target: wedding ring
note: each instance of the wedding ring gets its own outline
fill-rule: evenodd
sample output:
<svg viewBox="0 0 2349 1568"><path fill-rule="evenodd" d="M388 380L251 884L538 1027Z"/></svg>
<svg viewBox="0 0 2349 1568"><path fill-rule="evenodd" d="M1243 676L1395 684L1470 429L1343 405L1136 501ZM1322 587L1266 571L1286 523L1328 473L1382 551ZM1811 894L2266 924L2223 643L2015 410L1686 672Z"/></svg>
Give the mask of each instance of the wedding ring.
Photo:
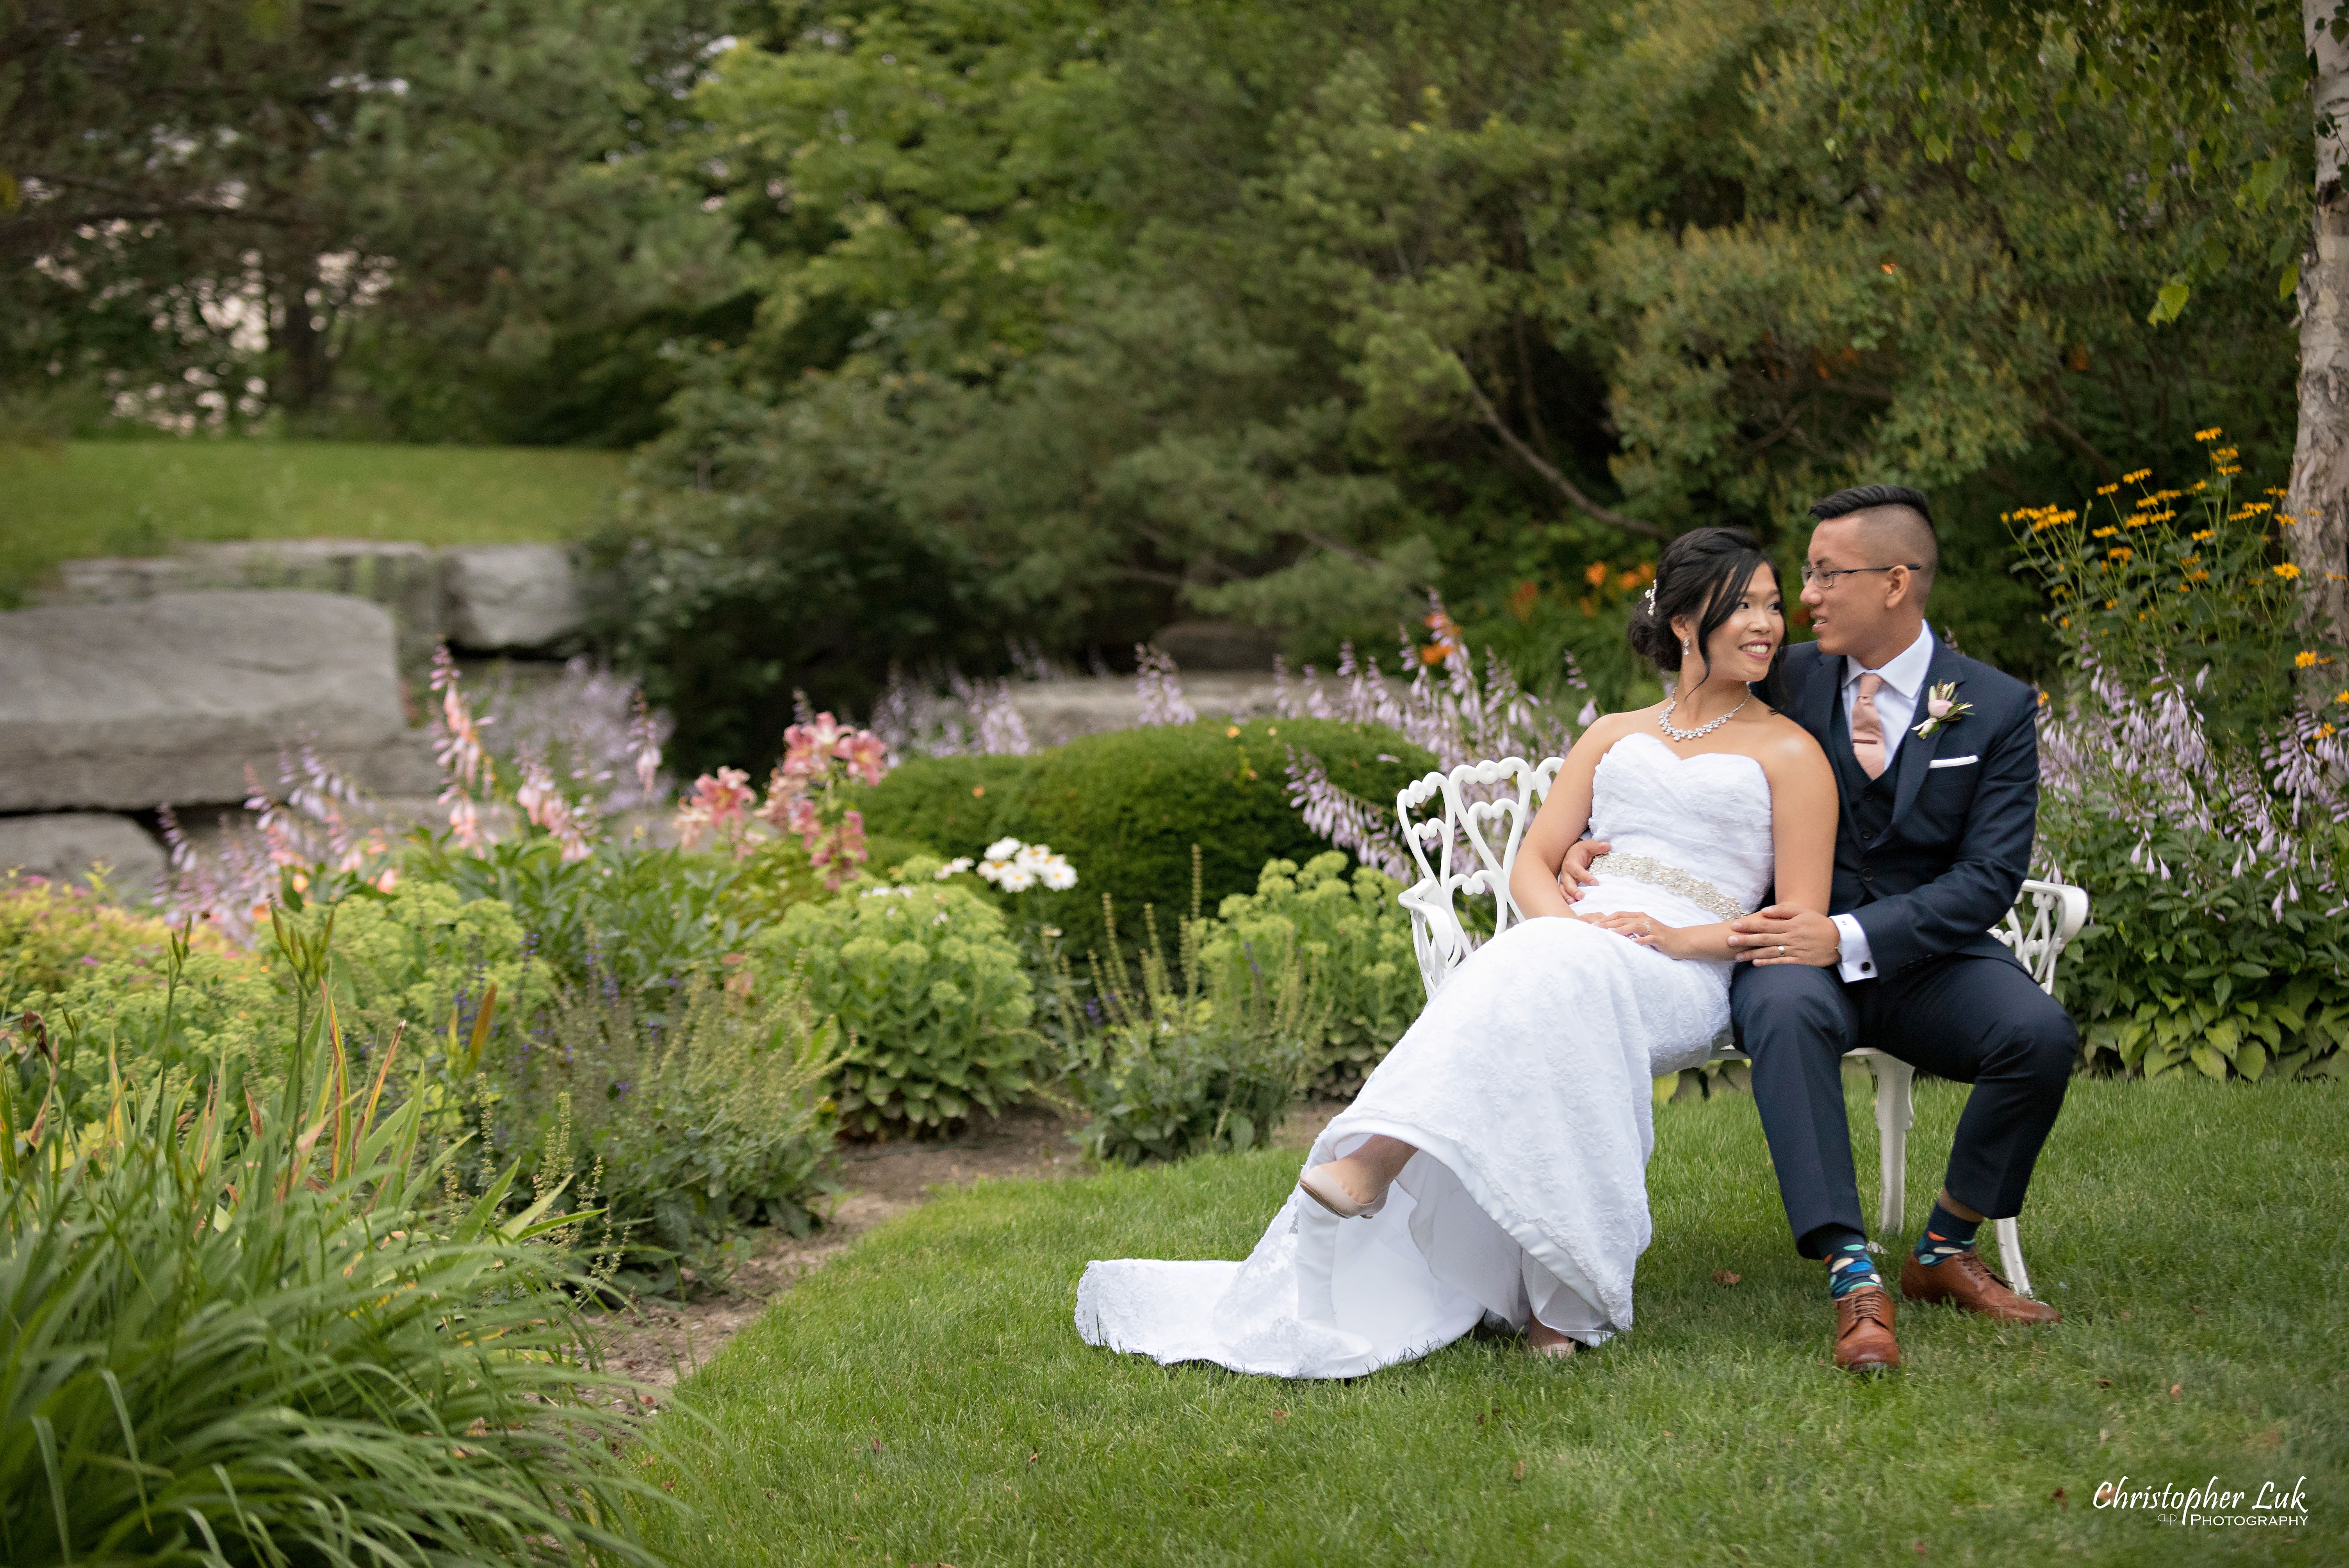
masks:
<svg viewBox="0 0 2349 1568"><path fill-rule="evenodd" d="M1786 944L1780 944L1778 950L1780 958L1785 958L1787 954L1788 950Z"/></svg>

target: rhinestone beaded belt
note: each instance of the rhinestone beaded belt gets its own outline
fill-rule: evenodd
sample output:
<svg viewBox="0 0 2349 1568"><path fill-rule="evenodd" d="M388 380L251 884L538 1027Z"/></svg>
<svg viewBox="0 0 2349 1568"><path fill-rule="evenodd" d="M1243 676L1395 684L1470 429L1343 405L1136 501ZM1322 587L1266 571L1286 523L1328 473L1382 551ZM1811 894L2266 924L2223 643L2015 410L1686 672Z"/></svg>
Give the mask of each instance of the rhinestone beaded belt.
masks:
<svg viewBox="0 0 2349 1568"><path fill-rule="evenodd" d="M1610 853L1595 858L1588 867L1593 874L1605 872L1662 888L1730 921L1751 913L1714 885L1682 869L1650 857L1632 854Z"/></svg>

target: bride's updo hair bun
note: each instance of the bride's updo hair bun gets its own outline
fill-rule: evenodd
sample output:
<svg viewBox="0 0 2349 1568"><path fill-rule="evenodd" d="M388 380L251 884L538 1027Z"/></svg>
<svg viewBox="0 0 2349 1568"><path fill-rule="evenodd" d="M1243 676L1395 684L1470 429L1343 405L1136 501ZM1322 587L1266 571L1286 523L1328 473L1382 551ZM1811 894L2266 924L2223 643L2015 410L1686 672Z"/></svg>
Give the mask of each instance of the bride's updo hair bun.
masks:
<svg viewBox="0 0 2349 1568"><path fill-rule="evenodd" d="M1666 547L1649 593L1634 609L1626 630L1632 649L1667 673L1680 671L1684 657L1680 638L1671 629L1673 620L1684 617L1699 628L1693 639L1700 653L1714 632L1726 622L1757 570L1768 562L1759 541L1747 529L1707 526L1679 536Z"/></svg>

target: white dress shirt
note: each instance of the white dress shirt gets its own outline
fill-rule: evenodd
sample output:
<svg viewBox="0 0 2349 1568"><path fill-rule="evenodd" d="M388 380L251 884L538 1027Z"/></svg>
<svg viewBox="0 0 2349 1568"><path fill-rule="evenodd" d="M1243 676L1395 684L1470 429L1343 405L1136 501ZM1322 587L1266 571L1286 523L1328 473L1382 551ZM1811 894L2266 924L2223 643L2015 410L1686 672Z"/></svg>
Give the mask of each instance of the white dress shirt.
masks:
<svg viewBox="0 0 2349 1568"><path fill-rule="evenodd" d="M1862 676L1874 673L1881 679L1873 699L1881 723L1887 771L1890 769L1922 697L1933 654L1934 635L1928 624L1906 649L1881 666L1872 670L1847 655L1841 697L1847 733ZM1876 971L1867 934L1852 913L1831 916L1840 934L1838 972L1846 983L1876 977Z"/></svg>

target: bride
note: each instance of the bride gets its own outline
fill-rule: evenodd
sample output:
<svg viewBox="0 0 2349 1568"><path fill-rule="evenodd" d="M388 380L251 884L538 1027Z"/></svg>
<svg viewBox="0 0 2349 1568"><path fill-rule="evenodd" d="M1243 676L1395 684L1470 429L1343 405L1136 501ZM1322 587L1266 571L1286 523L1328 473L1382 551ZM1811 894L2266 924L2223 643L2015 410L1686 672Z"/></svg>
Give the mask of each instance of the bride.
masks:
<svg viewBox="0 0 2349 1568"><path fill-rule="evenodd" d="M1653 1144L1651 1080L1702 1061L1729 1020L1730 921L1756 908L1775 883L1776 903L1826 913L1838 810L1835 778L1816 742L1751 689L1769 678L1785 631L1776 574L1745 530L1709 527L1674 540L1629 629L1633 647L1681 679L1662 705L1599 719L1573 748L1513 863L1509 893L1526 919L1481 946L1452 975L1348 1107L1316 1140L1299 1184L1245 1263L1126 1260L1090 1263L1079 1287L1075 1321L1087 1342L1172 1362L1205 1359L1243 1372L1296 1377L1348 1377L1427 1354L1491 1317L1524 1330L1536 1350L1562 1357L1631 1326L1634 1264L1652 1236L1643 1171ZM1556 881L1567 851L1588 831L1609 851L1591 863L1598 881L1571 906Z"/></svg>

